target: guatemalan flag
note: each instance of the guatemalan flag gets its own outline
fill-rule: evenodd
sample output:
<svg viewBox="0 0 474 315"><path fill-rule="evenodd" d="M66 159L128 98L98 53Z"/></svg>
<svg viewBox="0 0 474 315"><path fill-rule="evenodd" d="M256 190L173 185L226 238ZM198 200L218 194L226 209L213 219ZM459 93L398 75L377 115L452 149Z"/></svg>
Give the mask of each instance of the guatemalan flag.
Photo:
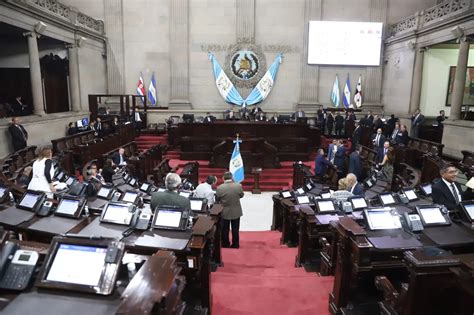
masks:
<svg viewBox="0 0 474 315"><path fill-rule="evenodd" d="M337 74L334 82L331 94L331 100L335 107L339 107L340 103L340 97L339 82Z"/></svg>
<svg viewBox="0 0 474 315"><path fill-rule="evenodd" d="M355 90L354 97L354 103L356 104L357 108L361 107L362 101L362 96L361 89L362 91L361 80L361 76L359 76L358 82Z"/></svg>
<svg viewBox="0 0 474 315"><path fill-rule="evenodd" d="M226 102L240 106L245 102L233 84L222 69L215 57L212 53L209 53L209 58L212 62L215 81L217 87L219 92L226 101Z"/></svg>
<svg viewBox="0 0 474 315"><path fill-rule="evenodd" d="M344 106L346 109L351 107L351 92L349 76L348 74L344 88L343 95L343 102Z"/></svg>
<svg viewBox="0 0 474 315"><path fill-rule="evenodd" d="M155 74L153 73L151 78L150 83L148 90L148 98L150 102L151 106L156 106L157 100L156 91L156 87Z"/></svg>
<svg viewBox="0 0 474 315"><path fill-rule="evenodd" d="M279 67L282 61L282 54L278 54L270 67L262 78L257 85L248 96L245 101L245 105L253 105L262 101L267 97L272 89L277 74L279 69Z"/></svg>
<svg viewBox="0 0 474 315"><path fill-rule="evenodd" d="M229 166L229 170L232 174L235 182L239 183L243 181L245 177L244 173L244 169L243 160L240 151L239 142L243 142L237 138L237 140L234 140L235 145L234 148L230 161Z"/></svg>
<svg viewBox="0 0 474 315"><path fill-rule="evenodd" d="M143 105L145 101L145 100L143 96L145 96L145 92L144 81L142 77L142 74L140 74L139 80L137 85L137 89L136 90L138 95L142 96L141 98Z"/></svg>

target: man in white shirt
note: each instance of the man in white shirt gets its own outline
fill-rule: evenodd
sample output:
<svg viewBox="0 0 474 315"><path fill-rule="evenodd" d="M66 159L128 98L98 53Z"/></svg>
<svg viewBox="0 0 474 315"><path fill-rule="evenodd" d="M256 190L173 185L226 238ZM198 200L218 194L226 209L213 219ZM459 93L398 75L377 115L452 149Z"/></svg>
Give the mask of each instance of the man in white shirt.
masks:
<svg viewBox="0 0 474 315"><path fill-rule="evenodd" d="M217 181L216 177L212 175L209 175L206 180L206 181L202 183L197 186L194 192L194 197L199 198L203 198L207 199L208 205L209 207L213 205L215 201L215 192L212 187Z"/></svg>

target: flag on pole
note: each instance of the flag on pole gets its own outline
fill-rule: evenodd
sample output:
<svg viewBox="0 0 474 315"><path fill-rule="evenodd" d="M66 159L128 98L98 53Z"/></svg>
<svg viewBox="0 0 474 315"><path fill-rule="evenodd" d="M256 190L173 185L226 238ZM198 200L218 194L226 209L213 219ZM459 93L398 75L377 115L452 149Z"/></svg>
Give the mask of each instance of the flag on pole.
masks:
<svg viewBox="0 0 474 315"><path fill-rule="evenodd" d="M138 80L137 88L136 90L138 95L142 96L141 98L143 105L145 101L145 100L143 96L145 96L145 92L144 81L142 77L142 75L140 72L139 82Z"/></svg>
<svg viewBox="0 0 474 315"><path fill-rule="evenodd" d="M262 78L246 99L244 104L248 106L256 104L264 100L268 95L272 89L277 74L279 69L279 67L282 61L282 55L281 53L276 56L274 61L270 67Z"/></svg>
<svg viewBox="0 0 474 315"><path fill-rule="evenodd" d="M229 166L229 170L232 174L235 182L239 183L243 181L245 177L244 172L244 168L242 156L241 156L239 143L242 142L237 135L237 139L233 141L235 144L233 152L230 161Z"/></svg>
<svg viewBox="0 0 474 315"><path fill-rule="evenodd" d="M155 74L153 73L151 78L148 90L148 98L150 102L151 106L156 106L157 103L156 88Z"/></svg>
<svg viewBox="0 0 474 315"><path fill-rule="evenodd" d="M351 90L350 86L349 73L348 75L345 84L343 94L343 102L344 106L346 109L352 107L351 104Z"/></svg>
<svg viewBox="0 0 474 315"><path fill-rule="evenodd" d="M336 75L335 81L334 81L332 90L331 95L331 100L335 107L339 107L340 103L340 93L338 76Z"/></svg>
<svg viewBox="0 0 474 315"><path fill-rule="evenodd" d="M362 104L362 96L361 89L362 91L361 80L361 76L359 76L357 85L355 90L354 97L354 102L357 108L360 108Z"/></svg>
<svg viewBox="0 0 474 315"><path fill-rule="evenodd" d="M215 81L217 87L219 92L226 102L240 106L245 102L233 84L222 69L218 62L213 54L209 52L209 58L212 62Z"/></svg>

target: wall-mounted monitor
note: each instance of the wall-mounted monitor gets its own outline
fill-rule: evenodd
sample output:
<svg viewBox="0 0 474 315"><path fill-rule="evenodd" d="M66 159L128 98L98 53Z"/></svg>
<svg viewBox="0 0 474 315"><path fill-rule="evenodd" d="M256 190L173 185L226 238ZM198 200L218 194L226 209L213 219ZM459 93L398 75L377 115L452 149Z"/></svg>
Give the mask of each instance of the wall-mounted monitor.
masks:
<svg viewBox="0 0 474 315"><path fill-rule="evenodd" d="M349 22L327 21L309 21L308 49L308 64L329 65L347 65L370 66L380 66L381 52L383 23L371 22Z"/></svg>

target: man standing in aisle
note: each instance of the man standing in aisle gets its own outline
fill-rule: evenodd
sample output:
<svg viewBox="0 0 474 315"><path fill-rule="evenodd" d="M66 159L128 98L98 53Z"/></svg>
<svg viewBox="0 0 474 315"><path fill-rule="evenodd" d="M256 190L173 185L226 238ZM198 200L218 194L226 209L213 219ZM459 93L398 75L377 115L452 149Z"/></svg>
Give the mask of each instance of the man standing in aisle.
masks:
<svg viewBox="0 0 474 315"><path fill-rule="evenodd" d="M240 217L243 215L240 200L244 195L242 185L233 181L233 176L231 172L226 172L223 176L224 183L219 186L216 191L216 202L220 202L223 206L222 219L223 217L222 240L222 247L227 248L239 248L239 239ZM232 245L230 244L229 233L229 229L230 225L232 229Z"/></svg>
<svg viewBox="0 0 474 315"><path fill-rule="evenodd" d="M11 125L9 126L8 130L11 136L12 142L13 147L15 152L22 149L26 147L27 145L28 134L24 127L20 124L21 120L17 117L13 117L11 121Z"/></svg>
<svg viewBox="0 0 474 315"><path fill-rule="evenodd" d="M410 136L416 138L418 138L419 134L419 130L424 121L424 114L423 116L418 108L413 115L411 119L412 123L411 133Z"/></svg>

